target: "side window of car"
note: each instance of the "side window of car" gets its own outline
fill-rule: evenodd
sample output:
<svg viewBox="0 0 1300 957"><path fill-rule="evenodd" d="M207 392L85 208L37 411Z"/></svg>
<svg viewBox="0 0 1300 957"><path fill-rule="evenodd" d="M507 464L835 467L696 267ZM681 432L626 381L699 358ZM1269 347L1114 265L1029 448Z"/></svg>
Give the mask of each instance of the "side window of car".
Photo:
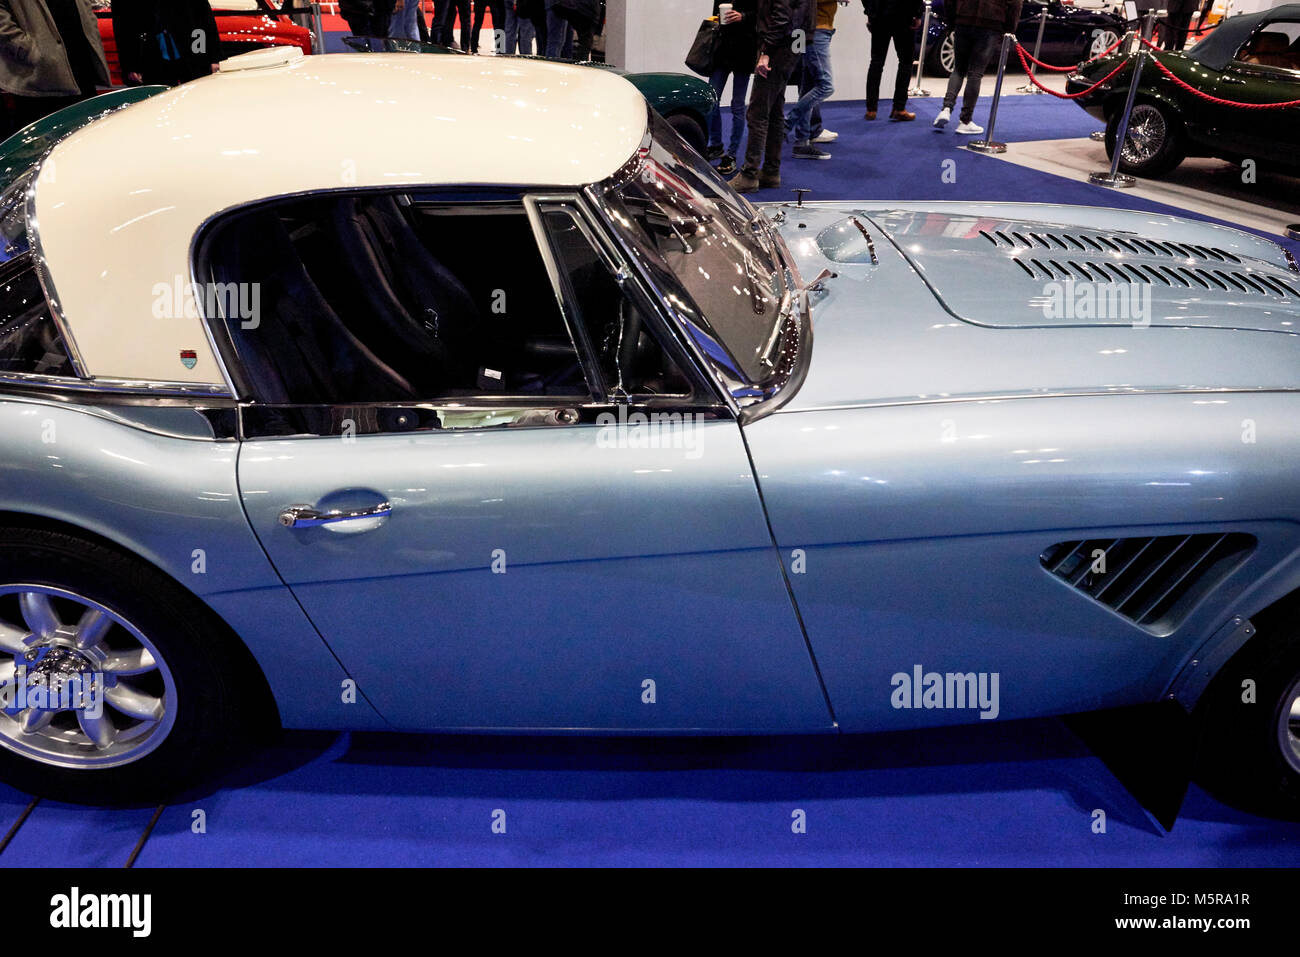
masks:
<svg viewBox="0 0 1300 957"><path fill-rule="evenodd" d="M329 406L368 403L507 401L539 407L570 401L589 402L593 392L555 296L542 253L520 198L349 193L308 197L253 208L219 222L203 241L197 274L207 280L197 290L204 313L213 323L241 395L267 404Z"/></svg>
<svg viewBox="0 0 1300 957"><path fill-rule="evenodd" d="M1300 71L1300 22L1276 21L1267 25L1244 45L1237 58L1240 62L1254 66L1270 67L1279 70Z"/></svg>
<svg viewBox="0 0 1300 957"><path fill-rule="evenodd" d="M659 332L641 304L620 279L612 265L601 255L597 242L572 208L543 208L542 215L568 299L575 313L575 324L586 337L597 364L606 394L615 397L689 396L692 384L658 339Z"/></svg>
<svg viewBox="0 0 1300 957"><path fill-rule="evenodd" d="M65 346L46 299L30 255L25 255L0 265L0 374L29 374L71 377L75 375Z"/></svg>

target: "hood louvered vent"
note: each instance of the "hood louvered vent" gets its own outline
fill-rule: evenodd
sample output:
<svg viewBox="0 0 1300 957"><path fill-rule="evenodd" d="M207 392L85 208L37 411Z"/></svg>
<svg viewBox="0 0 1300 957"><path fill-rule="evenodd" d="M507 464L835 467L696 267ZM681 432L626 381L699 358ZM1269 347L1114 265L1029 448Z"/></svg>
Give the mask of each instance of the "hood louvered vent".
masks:
<svg viewBox="0 0 1300 957"><path fill-rule="evenodd" d="M1051 546L1039 556L1043 567L1057 578L1137 624L1161 635L1173 631L1196 603L1242 563L1254 549L1257 539L1244 533L1205 533L1141 538L1113 538L1067 541Z"/></svg>
<svg viewBox="0 0 1300 957"><path fill-rule="evenodd" d="M1294 299L1300 299L1300 288L1271 274L1245 267L1242 258L1221 248L1103 233L1000 229L979 231L981 235L996 247L1018 251L1011 260L1032 279L1039 281L1067 281L1139 283L1168 287Z"/></svg>

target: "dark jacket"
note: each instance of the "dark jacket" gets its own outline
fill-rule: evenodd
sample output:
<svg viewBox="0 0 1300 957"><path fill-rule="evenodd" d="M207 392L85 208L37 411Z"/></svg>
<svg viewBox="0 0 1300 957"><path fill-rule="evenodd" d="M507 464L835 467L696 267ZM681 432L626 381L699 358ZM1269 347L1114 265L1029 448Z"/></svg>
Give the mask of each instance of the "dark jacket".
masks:
<svg viewBox="0 0 1300 957"><path fill-rule="evenodd" d="M972 26L995 31L1000 34L1016 32L1020 17L1022 0L956 0L956 25Z"/></svg>
<svg viewBox="0 0 1300 957"><path fill-rule="evenodd" d="M718 67L735 73L748 74L753 72L758 56L757 30L756 25L758 0L731 0L736 13L741 14L743 19L739 22L724 26L721 32L721 41L716 63ZM713 15L718 16L718 8L722 0L713 0Z"/></svg>
<svg viewBox="0 0 1300 957"><path fill-rule="evenodd" d="M923 0L862 0L864 11L870 24L874 22L891 24L901 20L909 22L915 19L922 18L924 10Z"/></svg>
<svg viewBox="0 0 1300 957"><path fill-rule="evenodd" d="M576 25L590 23L594 25L600 17L600 5L599 0L557 0L554 4L554 12L562 18Z"/></svg>
<svg viewBox="0 0 1300 957"><path fill-rule="evenodd" d="M0 0L0 89L21 96L75 96L82 93L64 41L44 0ZM109 73L95 18L87 0L77 0L77 11L82 24L82 50L88 52L91 73L101 86L109 85Z"/></svg>
<svg viewBox="0 0 1300 957"><path fill-rule="evenodd" d="M815 29L815 0L758 0L757 9L758 52L774 55L783 50L792 50L794 31L802 29L806 43L810 43Z"/></svg>
<svg viewBox="0 0 1300 957"><path fill-rule="evenodd" d="M123 78L132 73L141 73L144 83L178 84L210 74L212 65L221 60L221 43L209 0L112 0L113 31Z"/></svg>

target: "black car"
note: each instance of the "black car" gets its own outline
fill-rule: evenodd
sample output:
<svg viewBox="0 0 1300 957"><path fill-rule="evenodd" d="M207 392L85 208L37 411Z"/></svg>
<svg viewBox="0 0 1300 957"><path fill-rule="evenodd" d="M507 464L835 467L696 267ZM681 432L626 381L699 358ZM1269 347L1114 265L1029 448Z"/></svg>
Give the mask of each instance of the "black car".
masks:
<svg viewBox="0 0 1300 957"><path fill-rule="evenodd" d="M1126 23L1122 17L1107 10L1083 8L1053 0L1025 0L1016 32L1019 41L1032 52L1037 37L1042 11L1046 8L1047 16L1039 59L1047 63L1064 66L1075 64L1100 54L1114 44L1125 31ZM932 11L926 49L926 73L943 76L950 75L955 65L954 26L945 19L945 0L932 0Z"/></svg>

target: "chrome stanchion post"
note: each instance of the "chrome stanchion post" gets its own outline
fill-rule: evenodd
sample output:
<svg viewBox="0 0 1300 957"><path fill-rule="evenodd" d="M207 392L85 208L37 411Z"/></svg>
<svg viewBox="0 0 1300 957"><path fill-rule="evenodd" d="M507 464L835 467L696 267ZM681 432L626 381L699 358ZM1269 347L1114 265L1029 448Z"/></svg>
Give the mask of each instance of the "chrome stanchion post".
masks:
<svg viewBox="0 0 1300 957"><path fill-rule="evenodd" d="M931 0L925 0L921 32L920 57L918 63L915 82L912 88L908 90L908 96L929 96L930 92L922 87L922 77L924 69L929 26L931 13ZM900 70L903 65L899 64Z"/></svg>
<svg viewBox="0 0 1300 957"><path fill-rule="evenodd" d="M984 139L972 141L966 144L967 148L977 152L995 154L1006 152L1007 144L997 142L994 138L995 125L1005 72L1006 63L1011 43L1016 41L1015 34L1007 33L1003 36L999 60L995 88L991 105L988 126Z"/></svg>
<svg viewBox="0 0 1300 957"><path fill-rule="evenodd" d="M325 40L320 2L314 2L310 4L311 28L313 54L325 54Z"/></svg>
<svg viewBox="0 0 1300 957"><path fill-rule="evenodd" d="M1129 90L1124 108L1117 128L1110 170L1089 174L1089 183L1116 188L1128 188L1136 184L1136 177L1119 172L1119 165L1128 130L1130 117L1134 103L1147 53L1147 48L1139 43ZM1150 13L1143 28L1144 35L1154 19Z"/></svg>
<svg viewBox="0 0 1300 957"><path fill-rule="evenodd" d="M1032 56L1035 61L1040 57L1041 48L1047 17L1048 7L1044 4L1041 15ZM1017 92L1032 94L1040 94L1044 92L1031 81L1017 88ZM1029 72L1031 78L1036 75L1037 63L1031 61Z"/></svg>

